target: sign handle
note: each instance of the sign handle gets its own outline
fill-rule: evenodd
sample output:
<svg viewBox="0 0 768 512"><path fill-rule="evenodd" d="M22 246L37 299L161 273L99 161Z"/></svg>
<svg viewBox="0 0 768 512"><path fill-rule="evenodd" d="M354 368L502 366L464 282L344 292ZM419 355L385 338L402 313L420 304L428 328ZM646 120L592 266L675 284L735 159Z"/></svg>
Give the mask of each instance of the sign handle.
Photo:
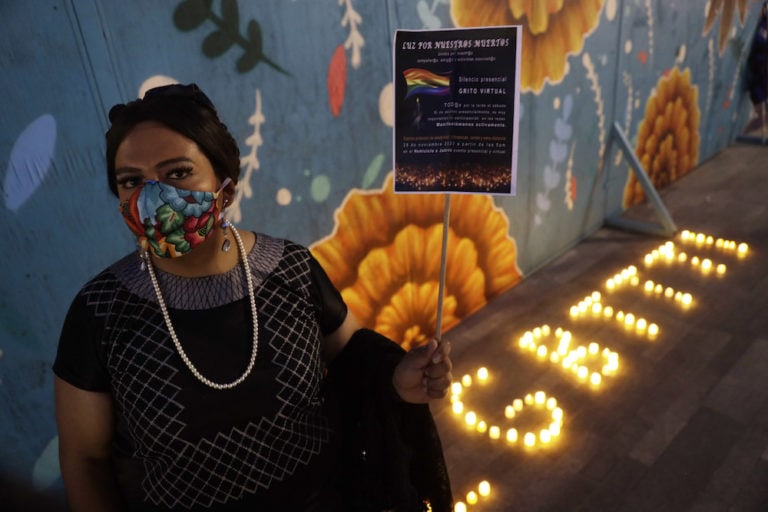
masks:
<svg viewBox="0 0 768 512"><path fill-rule="evenodd" d="M444 204L443 227L439 285L438 295L436 333L436 338L440 343L442 334L442 323L444 295L447 261L447 249L448 233L450 213L450 194L445 194Z"/></svg>

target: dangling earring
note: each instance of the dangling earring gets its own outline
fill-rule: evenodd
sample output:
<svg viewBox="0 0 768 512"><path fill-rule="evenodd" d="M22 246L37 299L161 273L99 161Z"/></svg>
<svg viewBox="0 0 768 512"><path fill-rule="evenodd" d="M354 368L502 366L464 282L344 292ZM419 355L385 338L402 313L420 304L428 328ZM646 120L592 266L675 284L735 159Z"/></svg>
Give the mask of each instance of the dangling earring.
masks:
<svg viewBox="0 0 768 512"><path fill-rule="evenodd" d="M223 218L221 226L222 226L222 231L224 238L224 240L221 247L221 251L225 253L229 251L231 247L231 242L227 235L228 235L228 229L230 224L226 218Z"/></svg>
<svg viewBox="0 0 768 512"><path fill-rule="evenodd" d="M149 257L149 256L146 250L139 250L138 254L140 262L140 270L144 273L147 269L147 261Z"/></svg>

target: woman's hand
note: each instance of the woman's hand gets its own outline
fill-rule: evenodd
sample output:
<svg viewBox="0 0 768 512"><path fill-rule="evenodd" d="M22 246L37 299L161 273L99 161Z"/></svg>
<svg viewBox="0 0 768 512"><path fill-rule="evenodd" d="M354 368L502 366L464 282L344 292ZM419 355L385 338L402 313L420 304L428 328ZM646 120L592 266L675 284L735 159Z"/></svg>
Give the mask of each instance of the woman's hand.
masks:
<svg viewBox="0 0 768 512"><path fill-rule="evenodd" d="M393 373L392 382L396 391L403 401L411 403L426 403L433 399L446 397L452 378L451 372L452 366L450 358L450 343L444 341L440 343L433 339L427 345L409 351L395 368Z"/></svg>

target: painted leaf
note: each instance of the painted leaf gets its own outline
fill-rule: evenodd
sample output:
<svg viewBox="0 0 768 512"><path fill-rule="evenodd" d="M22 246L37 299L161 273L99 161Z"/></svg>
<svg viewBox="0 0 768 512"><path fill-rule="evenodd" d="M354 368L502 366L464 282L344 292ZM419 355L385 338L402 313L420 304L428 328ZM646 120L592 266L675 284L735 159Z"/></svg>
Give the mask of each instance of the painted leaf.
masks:
<svg viewBox="0 0 768 512"><path fill-rule="evenodd" d="M371 187L375 181L379 181L379 175L383 166L385 155L383 154L378 154L373 158L366 171L363 177L362 187L366 189Z"/></svg>
<svg viewBox="0 0 768 512"><path fill-rule="evenodd" d="M212 0L186 0L178 5L173 14L174 23L179 30L186 31L193 30L205 22L211 11Z"/></svg>
<svg viewBox="0 0 768 512"><path fill-rule="evenodd" d="M238 59L236 64L236 68L238 72L243 73L247 72L254 68L259 62L259 55L252 51L248 50Z"/></svg>
<svg viewBox="0 0 768 512"><path fill-rule="evenodd" d="M228 34L220 30L216 30L207 36L203 42L202 49L203 52L207 57L214 58L219 56L226 52L232 45L234 41L232 39Z"/></svg>
<svg viewBox="0 0 768 512"><path fill-rule="evenodd" d="M254 20L250 20L247 27L247 33L250 46L249 50L253 52L258 59L262 54L262 35L260 26L258 22Z"/></svg>
<svg viewBox="0 0 768 512"><path fill-rule="evenodd" d="M237 32L239 24L239 15L237 1L235 0L222 0L221 5L221 17L224 25L235 32Z"/></svg>
<svg viewBox="0 0 768 512"><path fill-rule="evenodd" d="M330 109L334 117L338 117L340 113L344 100L346 81L346 55L343 45L338 45L335 50L330 62L328 71L327 82Z"/></svg>
<svg viewBox="0 0 768 512"><path fill-rule="evenodd" d="M29 124L19 136L11 150L9 163L5 176L3 188L5 205L9 210L16 211L31 197L43 182L51 167L57 134L56 120L49 114L44 114Z"/></svg>

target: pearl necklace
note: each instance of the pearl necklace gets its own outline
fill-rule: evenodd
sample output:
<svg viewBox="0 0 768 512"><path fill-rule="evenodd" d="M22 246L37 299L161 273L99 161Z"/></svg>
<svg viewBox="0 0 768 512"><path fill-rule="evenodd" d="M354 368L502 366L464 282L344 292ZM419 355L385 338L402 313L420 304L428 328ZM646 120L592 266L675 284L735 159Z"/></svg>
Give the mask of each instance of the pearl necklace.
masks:
<svg viewBox="0 0 768 512"><path fill-rule="evenodd" d="M229 228L231 229L238 246L247 283L251 310L253 321L253 340L251 356L247 367L242 375L234 381L227 383L218 383L205 378L191 361L183 349L174 329L164 300L162 296L157 278L150 258L147 256L145 260L152 284L156 294L158 302L171 338L179 355L194 376L205 385L218 390L231 389L243 382L251 372L255 363L258 346L258 320L253 281L247 256L241 237L235 228L230 224Z"/></svg>

